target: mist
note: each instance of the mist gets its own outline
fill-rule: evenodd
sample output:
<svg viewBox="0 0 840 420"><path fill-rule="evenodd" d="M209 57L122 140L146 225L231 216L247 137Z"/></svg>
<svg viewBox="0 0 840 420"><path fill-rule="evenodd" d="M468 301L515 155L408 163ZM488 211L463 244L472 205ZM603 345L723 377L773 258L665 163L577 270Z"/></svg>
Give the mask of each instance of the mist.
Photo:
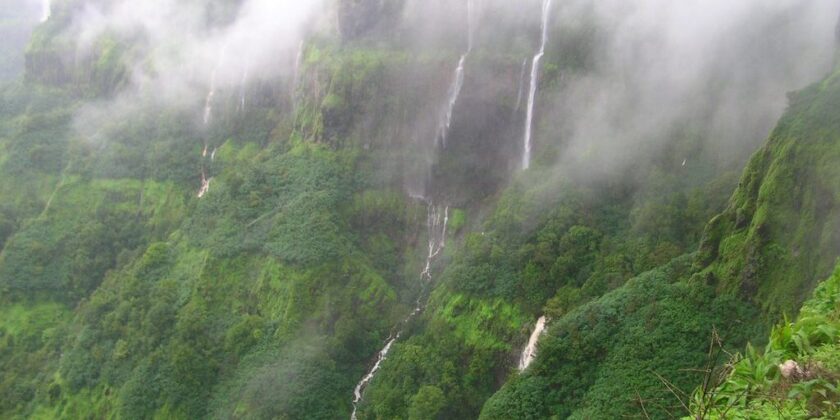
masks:
<svg viewBox="0 0 840 420"><path fill-rule="evenodd" d="M553 27L555 47L549 60L562 62L568 51L556 46L566 32L594 30L597 48L589 66L582 71L560 67L560 88L543 96L540 106L542 144L560 147L560 166L597 175L615 174L632 165L645 164L660 149L695 135L702 139L701 150L688 148L674 162L675 167L701 154L710 155L722 165L736 163L762 143L787 105L787 93L820 79L831 70L835 42L831 35L839 6L834 1L683 1L645 0L632 2L616 1L575 1L558 3Z"/></svg>
<svg viewBox="0 0 840 420"><path fill-rule="evenodd" d="M701 155L726 167L739 164L763 141L787 104L786 94L826 75L832 66L838 5L829 0L739 1L577 0L553 3L549 20L549 38L539 74L533 137L536 160L578 177L599 179L624 173L629 168L647 165L665 148L682 154L673 158L675 167L689 165ZM201 127L200 111L210 90L233 91L255 81L291 80L301 42L317 34L335 35L335 5L325 1L291 1L249 0L234 6L165 0L144 2L89 2L72 16L71 31L76 40L79 59L91 55L103 34L131 43L129 81L116 96L82 110L77 127L90 138L104 119L128 118L144 105L196 111L196 126ZM390 145L394 131L414 140L419 168L409 175L408 190L423 190L431 169L443 156L458 159L458 139L474 139L487 129L490 109L519 96L523 60L529 67L539 43L541 1L474 0L473 17L467 17L467 2L407 0L400 13L387 22L374 22L375 48L404 50L421 60L432 56L442 64L425 69L440 72L422 76L436 84L423 86L426 104L409 120L388 123L402 128L366 134ZM453 149L437 150L432 139L460 55L467 49L469 18L473 23L476 50L465 62L465 87L453 110ZM502 176L510 178L520 170L524 126L520 103L515 119L498 123L506 128L494 132L502 145L492 147L508 161ZM390 73L393 96L417 95L410 75Z"/></svg>
<svg viewBox="0 0 840 420"><path fill-rule="evenodd" d="M552 166L558 173L593 180L611 178L650 164L667 151L674 173L696 174L695 162L714 162L714 167L701 168L704 173L736 169L763 143L788 104L787 94L824 77L832 68L836 40L834 35L840 6L831 0L725 1L609 0L605 1L575 0L552 3L549 22L549 38L539 74L533 136L535 160L541 167ZM473 7L475 49L465 63L465 84L454 110L451 147L434 151L423 159L425 166L438 166L441 160L463 161L464 154L478 154L488 167L476 178L503 177L510 179L521 171L524 108L518 100L523 60L527 65L526 76L539 46L541 1L475 0ZM421 57L431 56L441 61L435 85L426 87L433 97L403 132L430 148L436 116L446 101L448 86L468 39L467 2L407 0L398 21L374 30L378 48L397 48ZM503 112L515 112L515 118L498 120ZM489 152L504 156L504 160L485 158Z"/></svg>
<svg viewBox="0 0 840 420"><path fill-rule="evenodd" d="M102 118L128 118L141 107L147 106L197 110L198 114L210 90L238 90L255 80L291 79L300 41L319 24L318 15L323 9L323 0L301 2L292 0L248 0L233 6L221 6L217 3L189 2L170 0L153 0L141 2L122 1L107 3L89 2L71 16L70 34L76 41L77 62L91 55L102 36L109 36L130 44L127 86L122 87L116 96L86 109L80 113L77 125L81 131L96 130ZM224 15L234 16L233 20L223 20Z"/></svg>
<svg viewBox="0 0 840 420"><path fill-rule="evenodd" d="M734 349L762 339L782 314L795 314L817 283L830 275L840 254L840 144L840 120L833 118L840 98L840 2L828 0L1 0L11 25L0 70L0 315L0 364L1 418L45 417L438 418L619 418L636 416L645 403L680 399L663 389L696 389L711 347ZM809 369L817 353L802 355L803 374L781 380L775 369L765 372L764 390L793 386L811 370L834 382L840 370ZM789 401L804 410L817 400L804 394ZM753 357L794 357L772 349ZM837 273L823 291L840 285ZM753 364L777 367L784 359Z"/></svg>

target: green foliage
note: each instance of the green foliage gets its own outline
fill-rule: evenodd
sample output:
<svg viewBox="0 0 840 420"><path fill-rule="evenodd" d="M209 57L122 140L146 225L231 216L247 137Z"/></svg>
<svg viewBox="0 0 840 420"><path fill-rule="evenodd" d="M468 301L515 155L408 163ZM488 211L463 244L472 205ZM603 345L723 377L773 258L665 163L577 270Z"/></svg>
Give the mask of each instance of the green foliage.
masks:
<svg viewBox="0 0 840 420"><path fill-rule="evenodd" d="M55 367L55 360L60 351L63 322L70 314L69 308L57 303L42 303L34 306L28 306L19 304L4 306L0 312L0 370L4 373L0 382L0 412L8 412L24 410L26 406L37 394L45 391L40 378L32 373Z"/></svg>
<svg viewBox="0 0 840 420"><path fill-rule="evenodd" d="M834 162L840 157L840 150L837 146L840 121L833 111L840 103L840 80L834 75L819 83L791 96L791 105L770 138L768 144L753 157L727 210L709 224L701 249L699 262L719 285L721 291L736 292L744 297L757 300L767 310L775 314L792 312L803 301L819 279L830 274L840 241L837 228L840 224L840 214L834 205L840 192L840 174Z"/></svg>
<svg viewBox="0 0 840 420"><path fill-rule="evenodd" d="M735 300L717 296L706 285L682 281L690 271L691 257L683 257L664 267L637 277L618 289L553 321L547 333L540 342L539 357L527 371L506 385L486 403L481 413L481 418L492 419L515 418L617 418L642 412L642 404L652 418L659 418L680 410L680 404L658 378L662 377L679 387L689 387L701 380L694 368L698 368L705 362L708 335L716 325L725 327L724 335L736 342L742 342L752 331L751 319L756 313Z"/></svg>
<svg viewBox="0 0 840 420"><path fill-rule="evenodd" d="M832 276L819 285L812 298L805 303L797 320L779 325L772 330L769 342L763 353L748 345L745 354L737 354L729 364L722 381L710 390L697 389L691 411L700 418L716 419L721 418L757 418L764 413L779 413L786 418L836 418L840 412L840 394L837 389L840 376L840 366L837 362L840 351L840 304L840 265ZM782 365L792 360L791 374L786 377L781 371Z"/></svg>
<svg viewBox="0 0 840 420"><path fill-rule="evenodd" d="M519 73L512 57L476 50L469 65L487 71L468 79L482 94L464 95L457 106L480 109L487 119L457 110L446 154L430 149L423 140L451 75L451 52L431 51L413 55L394 48L406 39L341 43L317 37L305 46L304 62L291 93L282 91L288 81L261 84L253 104L234 113L236 98L220 89L212 124L197 131L198 111L140 104L130 118L115 118L111 110L87 106L92 96L108 96L124 84L130 61L154 67L143 44L108 32L93 40L89 55L71 65L63 60L76 46L68 36L70 2L36 30L27 54L27 84L2 87L0 109L0 418L340 418L349 415L352 389L392 329L413 309L419 293L431 293L427 309L406 327L360 405L360 418L620 418L646 411L658 418L681 410L661 378L687 390L701 381L709 331L717 326L731 346L740 346L762 328L760 312L732 295L753 298L771 313L794 310L838 247L837 185L837 76L792 97L792 105L767 147L752 160L728 209L708 225L698 258L691 256L703 234L702 225L718 213L737 181L709 155L686 168L673 167L711 133L688 122L665 134L670 147L651 156L650 163L605 180L581 179L549 169L561 151L544 150L531 169L510 181L510 157L518 153L509 140L520 135L521 125L506 87ZM766 356L750 350L731 378L747 378L738 390L776 389L779 358L804 356L826 375L791 385L780 413L801 415L804 409L834 410L837 330L825 313L835 309L832 285L804 310L796 324L775 329ZM404 197L405 185L428 177L434 197L451 199L448 247L434 267L432 286L416 281L425 250L425 207ZM585 21L565 30L546 58L542 89L563 89L563 74L592 68L600 35ZM552 318L534 365L521 375L511 369L539 314ZM213 1L206 19L224 25L239 5L234 1ZM200 200L195 197L202 174L212 178L210 192ZM744 416L769 415L771 406L755 401ZM218 151L214 160L201 155L205 145Z"/></svg>
<svg viewBox="0 0 840 420"><path fill-rule="evenodd" d="M449 229L456 233L460 232L465 226L467 221L467 214L465 210L459 209L454 209L451 216L449 220Z"/></svg>
<svg viewBox="0 0 840 420"><path fill-rule="evenodd" d="M408 412L408 418L411 420L433 419L437 417L444 405L445 398L442 391L438 388L434 386L425 386L420 388L416 395L412 397L410 406Z"/></svg>
<svg viewBox="0 0 840 420"><path fill-rule="evenodd" d="M150 238L160 228L165 228L170 221L163 219L182 204L170 194L172 187L134 181L108 181L86 182L76 178L69 180L61 180L38 218L32 220L9 240L0 259L0 287L10 296L17 298L48 298L73 302L90 294L101 282L106 272L117 265L120 252L134 250Z"/></svg>

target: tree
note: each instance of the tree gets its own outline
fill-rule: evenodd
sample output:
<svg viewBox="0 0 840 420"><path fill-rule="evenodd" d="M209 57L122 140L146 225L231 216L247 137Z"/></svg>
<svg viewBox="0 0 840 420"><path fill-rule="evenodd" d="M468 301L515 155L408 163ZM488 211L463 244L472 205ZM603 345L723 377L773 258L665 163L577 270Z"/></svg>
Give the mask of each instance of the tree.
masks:
<svg viewBox="0 0 840 420"><path fill-rule="evenodd" d="M411 404L409 408L409 420L425 420L437 418L438 414L444 406L445 402L445 398L442 391L437 386L422 386L419 390L411 399Z"/></svg>

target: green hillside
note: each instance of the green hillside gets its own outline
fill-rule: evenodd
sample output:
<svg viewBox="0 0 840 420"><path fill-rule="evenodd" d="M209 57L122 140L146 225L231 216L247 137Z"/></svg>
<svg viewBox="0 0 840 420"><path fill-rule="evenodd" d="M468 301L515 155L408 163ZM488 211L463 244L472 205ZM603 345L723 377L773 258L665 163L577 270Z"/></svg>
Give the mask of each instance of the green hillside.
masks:
<svg viewBox="0 0 840 420"><path fill-rule="evenodd" d="M826 73L834 52L824 20L828 5L768 6L751 16L722 6L695 26L681 18L682 4L651 22L657 2L640 2L633 13L584 1L558 5L539 16L541 1L528 0L529 14L502 1L445 5L407 1L339 0L316 3L205 0L148 5L116 0L55 0L48 20L37 27L17 59L26 70L0 87L0 418L219 419L370 419L715 418L830 417L837 412L836 266L840 248L840 71L802 90ZM519 372L520 356L539 317L549 319L532 365ZM522 131L527 122L534 130L534 162L522 171ZM804 371L794 379L782 377L778 365L793 359ZM540 25L548 25L542 61L534 60ZM675 34L709 33L702 42Z"/></svg>

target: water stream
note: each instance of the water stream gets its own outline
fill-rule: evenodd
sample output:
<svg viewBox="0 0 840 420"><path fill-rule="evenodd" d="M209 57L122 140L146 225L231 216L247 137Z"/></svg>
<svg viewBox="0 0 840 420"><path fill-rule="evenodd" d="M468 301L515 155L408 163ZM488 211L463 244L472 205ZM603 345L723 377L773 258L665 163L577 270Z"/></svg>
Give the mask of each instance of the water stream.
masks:
<svg viewBox="0 0 840 420"><path fill-rule="evenodd" d="M412 197L427 204L428 251L423 269L420 275L423 284L413 311L395 327L382 348L377 354L376 361L355 387L351 420L356 420L358 404L362 401L365 389L375 377L382 364L387 358L395 342L399 340L407 324L424 311L428 294L433 283L432 266L446 246L446 238L449 215L449 207L436 205L429 199L424 196ZM451 125L454 108L463 86L466 60L473 48L473 0L467 0L467 23L468 41L467 50L461 55L456 68L453 81L449 89L448 98L440 117L435 141L436 146L445 145L447 136ZM297 77L299 62L296 63L295 80ZM301 45L298 62L302 56L303 45Z"/></svg>
<svg viewBox="0 0 840 420"><path fill-rule="evenodd" d="M377 359L371 368L356 386L354 390L353 409L350 420L356 420L358 404L362 399L365 388L370 384L388 356L394 343L401 338L404 328L425 309L427 291L432 284L431 266L445 247L445 241L449 216L449 206L444 206L442 212L440 207L428 201L427 219L428 241L428 253L421 277L423 285L420 295L416 300L414 310L394 328L394 332L387 339L384 346L377 355Z"/></svg>
<svg viewBox="0 0 840 420"><path fill-rule="evenodd" d="M534 109L539 80L539 73L541 61L544 55L548 37L548 30L551 5L551 0L543 0L542 8L541 29L541 38L540 47L532 62L529 93L527 106L526 121L522 162L523 169L528 169L531 163L532 145L532 134Z"/></svg>
<svg viewBox="0 0 840 420"><path fill-rule="evenodd" d="M213 178L207 178L204 168L202 168L201 179L201 186L199 191L197 194L197 198L202 198L209 192L210 184Z"/></svg>
<svg viewBox="0 0 840 420"><path fill-rule="evenodd" d="M463 87L465 75L465 64L467 59L473 48L474 37L473 32L473 4L472 0L467 0L467 23L468 41L467 50L461 55L456 68L453 79L448 91L447 101L439 119L435 142L436 146L446 147L446 141L451 126L454 109Z"/></svg>
<svg viewBox="0 0 840 420"><path fill-rule="evenodd" d="M220 68L224 63L226 55L227 46L225 44L221 49L216 63L212 71L209 89L205 98L205 102L203 116L203 124L205 128L209 127L212 121L213 111L217 86L217 78ZM206 173L205 159L207 158L209 150L208 134L206 132L203 137L203 148L201 154L202 159L201 170L201 187L196 197L203 198L209 192L210 184L213 178L207 178ZM211 161L215 159L215 154L216 150L214 147L211 157ZM244 107L244 89L242 99ZM246 72L244 77L248 77Z"/></svg>
<svg viewBox="0 0 840 420"><path fill-rule="evenodd" d="M545 316L539 318L526 346L521 354L518 366L519 371L525 371L537 356L537 347L541 337L545 331L547 319Z"/></svg>

